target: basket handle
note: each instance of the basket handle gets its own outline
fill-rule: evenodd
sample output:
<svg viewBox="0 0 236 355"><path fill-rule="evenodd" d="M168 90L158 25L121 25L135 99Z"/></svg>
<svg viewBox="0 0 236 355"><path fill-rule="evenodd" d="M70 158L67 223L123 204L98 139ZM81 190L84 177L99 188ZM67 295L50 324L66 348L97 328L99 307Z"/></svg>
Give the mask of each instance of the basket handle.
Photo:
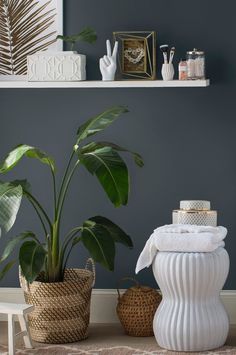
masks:
<svg viewBox="0 0 236 355"><path fill-rule="evenodd" d="M95 263L93 259L92 258L88 258L85 265L85 269L87 270L91 269L90 271L92 272L93 278L92 287L94 287L95 283L96 276Z"/></svg>
<svg viewBox="0 0 236 355"><path fill-rule="evenodd" d="M130 280L134 282L136 286L136 287L140 287L140 283L134 278L130 277L125 277L121 279L120 279L117 284L117 288L118 296L119 300L121 298L120 291L119 287L120 288L121 281L122 282L128 280Z"/></svg>

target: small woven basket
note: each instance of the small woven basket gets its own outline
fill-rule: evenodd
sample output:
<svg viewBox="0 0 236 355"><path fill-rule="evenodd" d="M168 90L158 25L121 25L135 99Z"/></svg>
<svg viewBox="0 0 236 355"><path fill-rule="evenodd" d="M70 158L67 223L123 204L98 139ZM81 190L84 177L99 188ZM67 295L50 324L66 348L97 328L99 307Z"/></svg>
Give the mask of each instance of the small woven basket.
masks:
<svg viewBox="0 0 236 355"><path fill-rule="evenodd" d="M118 287L118 295L117 314L121 323L124 328L126 334L131 336L144 337L153 336L153 319L156 311L162 299L161 294L156 290L149 287L141 286L135 279L129 278L125 278L120 281L131 280L135 282L136 286L130 288L122 295L121 295Z"/></svg>
<svg viewBox="0 0 236 355"><path fill-rule="evenodd" d="M40 278L31 284L28 283L20 272L20 282L23 290L26 303L34 305L36 309L28 315L29 322L29 326L32 339L38 342L55 344L58 343L66 343L79 341L88 337L88 329L90 314L91 291L95 281L95 266L92 259L88 259L85 269L66 269L65 274L64 281L56 283L44 283ZM93 271L88 270L89 263Z"/></svg>

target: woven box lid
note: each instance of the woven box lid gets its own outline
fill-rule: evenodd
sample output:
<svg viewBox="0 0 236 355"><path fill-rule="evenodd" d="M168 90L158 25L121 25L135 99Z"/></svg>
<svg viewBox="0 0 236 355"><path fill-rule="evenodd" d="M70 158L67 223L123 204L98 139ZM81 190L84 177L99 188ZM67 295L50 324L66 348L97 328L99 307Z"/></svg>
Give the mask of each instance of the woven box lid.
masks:
<svg viewBox="0 0 236 355"><path fill-rule="evenodd" d="M210 201L200 200L182 200L184 201L180 201L180 209L187 210L210 210L211 208L211 206Z"/></svg>
<svg viewBox="0 0 236 355"><path fill-rule="evenodd" d="M181 224L202 225L216 227L217 225L217 211L211 210L211 205L209 201L201 200L184 200L180 202L180 210L174 210L172 214L172 224Z"/></svg>

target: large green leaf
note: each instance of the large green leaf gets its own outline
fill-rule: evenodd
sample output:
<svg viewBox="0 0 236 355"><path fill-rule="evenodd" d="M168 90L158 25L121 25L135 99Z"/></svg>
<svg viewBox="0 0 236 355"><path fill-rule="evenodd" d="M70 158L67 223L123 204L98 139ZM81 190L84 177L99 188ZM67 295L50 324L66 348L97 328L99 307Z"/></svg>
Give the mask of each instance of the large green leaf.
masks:
<svg viewBox="0 0 236 355"><path fill-rule="evenodd" d="M78 144L83 140L88 137L93 135L103 130L113 123L122 113L124 113L129 112L127 108L123 106L115 106L105 111L99 115L95 117L90 119L81 126L79 128L77 132L77 144Z"/></svg>
<svg viewBox="0 0 236 355"><path fill-rule="evenodd" d="M79 158L81 162L87 169L91 174L96 175L103 188L107 194L112 203L117 207L121 205L126 205L128 201L129 189L129 176L127 167L125 163L118 153L110 147L105 147L96 149L96 146L95 149L83 154L78 153Z"/></svg>
<svg viewBox="0 0 236 355"><path fill-rule="evenodd" d="M7 244L0 259L0 262L2 262L8 258L11 253L12 253L19 243L28 238L32 239L36 239L36 237L34 233L30 231L25 231L27 232L22 233L19 235L11 239Z"/></svg>
<svg viewBox="0 0 236 355"><path fill-rule="evenodd" d="M81 238L84 245L87 249L94 260L102 265L109 270L113 271L114 269L115 245L114 241L107 229L100 225L95 224L91 226L91 221L89 226L86 222L82 231Z"/></svg>
<svg viewBox="0 0 236 355"><path fill-rule="evenodd" d="M139 167L143 167L144 165L143 159L142 159L141 155L135 152L129 150L116 144L109 142L92 142L82 147L80 150L81 153L84 153L92 151L98 148L106 147L110 147L114 149L113 150L130 153L133 157L135 162Z"/></svg>
<svg viewBox="0 0 236 355"><path fill-rule="evenodd" d="M46 252L42 246L35 241L27 241L22 244L22 245L20 249L19 258L20 266L23 274L28 282L32 283L37 277L44 267L46 255Z"/></svg>
<svg viewBox="0 0 236 355"><path fill-rule="evenodd" d="M2 270L0 272L0 281L4 278L5 274L12 268L16 261L14 260L6 264Z"/></svg>
<svg viewBox="0 0 236 355"><path fill-rule="evenodd" d="M24 193L25 192L30 192L31 190L31 186L29 182L27 182L29 181L25 179L23 180L17 180L11 181L11 184L15 186L16 186L20 185L22 188Z"/></svg>
<svg viewBox="0 0 236 355"><path fill-rule="evenodd" d="M100 216L96 216L89 219L89 220L106 228L109 233L113 239L115 243L120 243L130 248L134 247L133 246L133 244L131 238L117 225L108 219L104 217Z"/></svg>
<svg viewBox="0 0 236 355"><path fill-rule="evenodd" d="M10 230L14 223L21 203L23 192L22 188L20 185L16 186L11 184L12 183L6 183L0 182L0 227L1 227L7 232Z"/></svg>
<svg viewBox="0 0 236 355"><path fill-rule="evenodd" d="M55 170L55 165L54 160L45 153L36 148L26 145L22 144L13 149L7 156L4 161L0 164L0 173L6 173L12 169L15 165L17 165L20 160L25 156L29 158L39 159L42 163L47 164L54 170Z"/></svg>
<svg viewBox="0 0 236 355"><path fill-rule="evenodd" d="M97 35L94 29L90 27L87 27L77 34L72 35L68 36L59 35L58 34L57 39L60 39L66 42L68 42L74 44L77 42L81 41L86 42L91 44L96 42L97 38Z"/></svg>

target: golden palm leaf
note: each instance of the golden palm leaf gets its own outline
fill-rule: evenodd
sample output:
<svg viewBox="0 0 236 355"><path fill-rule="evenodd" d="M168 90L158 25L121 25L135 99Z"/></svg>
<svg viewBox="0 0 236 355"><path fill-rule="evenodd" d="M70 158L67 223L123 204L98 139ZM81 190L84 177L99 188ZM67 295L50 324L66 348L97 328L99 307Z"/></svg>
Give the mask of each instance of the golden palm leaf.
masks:
<svg viewBox="0 0 236 355"><path fill-rule="evenodd" d="M56 41L56 31L50 32L48 30L54 22L56 14L54 9L48 9L51 0L40 6L38 0L0 0L0 74L5 75L19 75L27 73L27 56L35 53L39 51L47 49L49 45Z"/></svg>

